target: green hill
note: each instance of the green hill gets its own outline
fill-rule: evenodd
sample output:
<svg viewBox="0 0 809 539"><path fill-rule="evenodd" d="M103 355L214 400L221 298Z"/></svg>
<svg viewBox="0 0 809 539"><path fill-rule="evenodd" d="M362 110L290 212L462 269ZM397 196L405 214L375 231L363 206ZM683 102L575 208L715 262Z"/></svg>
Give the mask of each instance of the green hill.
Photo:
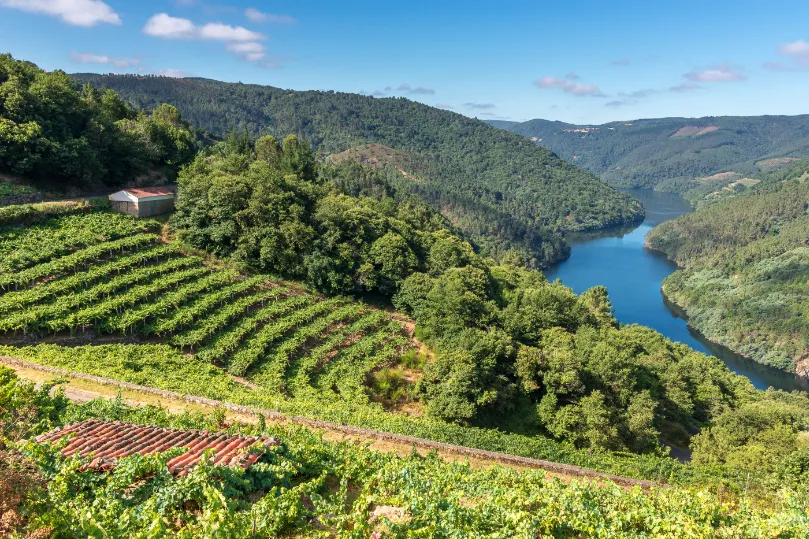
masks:
<svg viewBox="0 0 809 539"><path fill-rule="evenodd" d="M307 139L322 157L374 143L390 147L398 152L397 167L403 171L398 187L420 195L491 255L499 258L516 247L531 265L540 266L567 256L568 250L559 232L596 229L639 220L643 210L639 203L603 184L592 174L515 135L498 130L481 121L401 98L382 99L329 91L295 91L265 86L221 82L199 78L179 79L161 77L76 74L73 79L114 89L122 98L140 110L149 110L161 102L172 103L193 125L219 135L234 130L246 130L251 136L272 135L279 139L291 133Z"/></svg>
<svg viewBox="0 0 809 539"><path fill-rule="evenodd" d="M683 268L664 280L663 290L670 299L685 309L691 324L706 336L758 361L807 375L809 371L809 295L806 284L809 277L809 177L809 160L803 160L759 176L760 183L738 194L731 190L725 191L700 205L696 211L660 225L649 233L648 242L651 247L662 251Z"/></svg>
<svg viewBox="0 0 809 539"><path fill-rule="evenodd" d="M525 136L570 161L598 175L611 185L622 187L639 187L678 192L684 192L699 186L709 177L720 172L734 172L744 177L786 164L789 160L809 156L809 115L781 116L678 118L644 119L595 125L578 125L538 119L520 123L514 122L490 121L491 125Z"/></svg>

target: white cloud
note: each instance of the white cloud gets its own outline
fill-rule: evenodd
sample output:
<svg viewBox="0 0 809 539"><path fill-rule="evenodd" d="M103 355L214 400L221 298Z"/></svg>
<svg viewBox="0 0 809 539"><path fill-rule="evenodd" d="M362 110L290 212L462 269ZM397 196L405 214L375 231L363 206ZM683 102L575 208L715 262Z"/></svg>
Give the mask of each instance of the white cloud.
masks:
<svg viewBox="0 0 809 539"><path fill-rule="evenodd" d="M170 68L160 70L155 73L157 75L174 78L182 78L187 77L192 75L179 69Z"/></svg>
<svg viewBox="0 0 809 539"><path fill-rule="evenodd" d="M569 80L563 79L553 76L546 76L535 81L535 85L541 88L556 88L561 89L565 92L577 96L582 96L603 97L604 95L597 86L593 85L576 83Z"/></svg>
<svg viewBox="0 0 809 539"><path fill-rule="evenodd" d="M264 40L266 37L259 33L247 29L243 27L236 27L219 23L208 23L198 29L200 39L210 40L235 42L244 42Z"/></svg>
<svg viewBox="0 0 809 539"><path fill-rule="evenodd" d="M776 71L801 70L809 67L809 42L802 40L798 40L794 42L783 44L779 49L780 54L791 57L793 62L792 66L787 65L777 62L768 62L764 64L765 69Z"/></svg>
<svg viewBox="0 0 809 539"><path fill-rule="evenodd" d="M287 15L265 13L253 8L247 8L244 12L245 16L250 20L257 23L268 23L289 24L293 24L297 22L295 19Z"/></svg>
<svg viewBox="0 0 809 539"><path fill-rule="evenodd" d="M436 103L435 106L436 108L447 109L453 109L453 107L451 105L443 103Z"/></svg>
<svg viewBox="0 0 809 539"><path fill-rule="evenodd" d="M226 45L226 49L241 56L246 60L251 61L255 61L262 60L266 55L265 47L259 43L255 42L231 42Z"/></svg>
<svg viewBox="0 0 809 539"><path fill-rule="evenodd" d="M409 83L403 83L395 90L410 94L421 95L435 95L435 90L430 88L421 87L417 87L413 88Z"/></svg>
<svg viewBox="0 0 809 539"><path fill-rule="evenodd" d="M684 74L685 78L691 81L700 82L718 82L741 81L746 80L746 77L740 73L727 66L720 66L708 69L701 71L694 71Z"/></svg>
<svg viewBox="0 0 809 539"><path fill-rule="evenodd" d="M107 4L100 0L0 0L0 6L11 8L33 13L40 13L58 17L68 24L85 27L91 27L101 23L120 25L121 20L118 14Z"/></svg>
<svg viewBox="0 0 809 539"><path fill-rule="evenodd" d="M782 45L779 49L779 52L782 54L792 56L809 56L809 43L803 40L798 40L794 42Z"/></svg>
<svg viewBox="0 0 809 539"><path fill-rule="evenodd" d="M220 23L210 23L200 26L187 19L170 16L164 13L159 13L149 19L143 29L143 33L155 37L167 39L192 39L234 42L261 41L267 38L263 35L240 26L236 27Z"/></svg>
<svg viewBox="0 0 809 539"><path fill-rule="evenodd" d="M227 50L248 61L255 62L266 59L266 49L260 42L267 38L262 34L240 26L233 26L220 23L209 23L199 26L187 19L169 16L163 12L150 17L142 31L148 35L165 39L199 40L224 42ZM278 62L269 62L266 67L278 67Z"/></svg>
<svg viewBox="0 0 809 539"><path fill-rule="evenodd" d="M496 108L496 105L491 103L484 103L468 102L463 105L469 108L479 110L487 110L491 109Z"/></svg>
<svg viewBox="0 0 809 539"><path fill-rule="evenodd" d="M164 13L159 13L150 18L142 30L146 35L168 39L194 39L197 29L191 21L187 19L172 17Z"/></svg>
<svg viewBox="0 0 809 539"><path fill-rule="evenodd" d="M125 68L140 64L140 60L136 58L116 58L104 55L99 55L91 53L82 53L74 51L71 54L71 58L78 63L101 64L106 64L113 65L118 68Z"/></svg>

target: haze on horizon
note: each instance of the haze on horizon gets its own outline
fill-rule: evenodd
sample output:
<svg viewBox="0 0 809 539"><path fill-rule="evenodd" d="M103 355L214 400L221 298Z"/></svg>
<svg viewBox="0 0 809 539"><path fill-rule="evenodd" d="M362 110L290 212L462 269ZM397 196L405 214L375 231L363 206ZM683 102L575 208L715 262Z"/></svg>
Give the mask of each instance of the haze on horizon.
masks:
<svg viewBox="0 0 809 539"><path fill-rule="evenodd" d="M33 61L47 70L62 69L68 72L134 73L205 77L224 81L263 84L299 90L316 89L363 93L380 97L400 96L482 119L524 120L538 118L590 124L650 117L785 114L806 114L805 99L809 85L809 3L795 0L764 3L752 0L703 2L689 0L666 6L634 0L607 5L587 0L572 7L521 1L496 6L464 2L410 2L405 6L366 1L293 3L246 0L147 0L137 3L118 0L0 0L0 51Z"/></svg>

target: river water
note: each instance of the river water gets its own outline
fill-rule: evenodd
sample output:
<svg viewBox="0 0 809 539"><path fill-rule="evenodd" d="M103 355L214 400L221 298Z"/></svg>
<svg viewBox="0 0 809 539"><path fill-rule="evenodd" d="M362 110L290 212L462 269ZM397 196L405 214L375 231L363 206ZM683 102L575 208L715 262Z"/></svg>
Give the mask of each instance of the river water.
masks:
<svg viewBox="0 0 809 539"><path fill-rule="evenodd" d="M771 386L777 389L809 391L809 380L755 362L709 341L688 327L679 310L666 301L661 291L661 285L664 278L676 270L676 266L663 255L644 247L644 237L654 226L690 211L690 204L679 195L642 189L624 191L644 203L646 218L640 225L567 237L572 249L570 258L547 269L544 274L550 281L558 278L578 294L595 285L606 285L618 321L622 323L636 323L653 328L672 340L684 343L694 349L717 357L734 372L747 377L760 390Z"/></svg>

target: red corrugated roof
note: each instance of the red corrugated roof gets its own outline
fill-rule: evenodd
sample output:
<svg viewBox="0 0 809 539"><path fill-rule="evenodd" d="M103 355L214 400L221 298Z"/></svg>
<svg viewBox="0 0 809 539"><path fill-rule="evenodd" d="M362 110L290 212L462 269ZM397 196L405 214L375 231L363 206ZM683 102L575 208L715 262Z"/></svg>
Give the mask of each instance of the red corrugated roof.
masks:
<svg viewBox="0 0 809 539"><path fill-rule="evenodd" d="M125 192L137 198L147 198L157 196L174 195L174 192L166 188L162 187L150 187L148 188L138 188L124 189L124 193Z"/></svg>
<svg viewBox="0 0 809 539"><path fill-rule="evenodd" d="M116 421L85 420L36 437L37 442L54 442L66 436L71 436L61 453L66 456L77 454L83 456L93 455L93 460L85 467L106 472L114 468L116 460L135 454L146 455L166 451L173 448L188 448L187 452L168 461L166 466L173 475L185 475L199 461L204 450L215 449L213 464L225 466L238 466L246 470L262 456L245 450L256 443L267 445L280 445L280 440L267 436L239 436L195 430L181 430L129 424Z"/></svg>

